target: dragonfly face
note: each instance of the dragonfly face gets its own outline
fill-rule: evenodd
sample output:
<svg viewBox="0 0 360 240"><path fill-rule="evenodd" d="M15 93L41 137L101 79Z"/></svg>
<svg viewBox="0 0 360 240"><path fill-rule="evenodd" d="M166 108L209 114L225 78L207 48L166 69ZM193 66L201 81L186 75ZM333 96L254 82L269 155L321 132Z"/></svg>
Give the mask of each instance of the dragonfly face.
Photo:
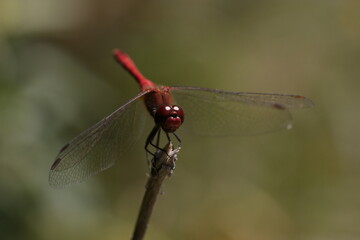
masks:
<svg viewBox="0 0 360 240"><path fill-rule="evenodd" d="M168 133L172 133L176 131L180 127L183 122L184 118L184 112L180 106L173 104L173 98L170 92L170 88L165 86L161 86L157 87L151 88L149 94L145 95L144 102L147 109L150 114L154 119L157 126L161 127L164 131Z"/></svg>
<svg viewBox="0 0 360 240"><path fill-rule="evenodd" d="M174 132L180 127L184 120L184 113L181 107L176 105L163 105L158 108L155 114L155 123L159 126L161 126L164 131L168 133L172 133Z"/></svg>

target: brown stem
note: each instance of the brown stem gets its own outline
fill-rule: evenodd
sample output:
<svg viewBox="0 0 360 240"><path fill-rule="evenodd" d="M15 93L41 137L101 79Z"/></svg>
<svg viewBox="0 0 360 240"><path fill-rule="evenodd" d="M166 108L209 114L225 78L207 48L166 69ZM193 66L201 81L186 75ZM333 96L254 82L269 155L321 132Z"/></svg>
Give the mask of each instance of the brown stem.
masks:
<svg viewBox="0 0 360 240"><path fill-rule="evenodd" d="M148 179L145 192L139 213L133 235L131 239L134 240L143 240L146 231L156 199L160 192L162 184L165 178L171 175L175 166L176 156L179 150L179 148L173 150L172 147L173 147L171 143L169 143L164 147L163 151L158 151L155 156L152 160L151 165L151 173Z"/></svg>

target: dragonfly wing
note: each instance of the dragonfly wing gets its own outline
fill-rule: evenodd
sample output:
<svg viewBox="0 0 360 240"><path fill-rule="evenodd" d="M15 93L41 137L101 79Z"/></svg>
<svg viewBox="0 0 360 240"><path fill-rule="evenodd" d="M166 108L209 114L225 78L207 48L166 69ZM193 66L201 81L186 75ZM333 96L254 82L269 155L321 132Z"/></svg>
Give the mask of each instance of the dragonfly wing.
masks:
<svg viewBox="0 0 360 240"><path fill-rule="evenodd" d="M121 158L125 152L129 149L138 138L143 128L144 118L141 114L141 111L145 111L142 97L150 91L142 92L123 105L110 115L83 132L64 146L60 151L55 160L51 168L49 176L49 182L52 187L62 187L76 182L80 182L84 180L88 177L96 174L112 166L116 160Z"/></svg>
<svg viewBox="0 0 360 240"><path fill-rule="evenodd" d="M173 87L169 89L174 97L174 102L183 108L185 116L183 127L195 133L202 135L218 136L239 135L252 135L274 131L291 127L291 116L288 109L297 108L304 108L313 106L312 101L304 97L296 95L256 93L236 92L230 92L213 89L190 87Z"/></svg>

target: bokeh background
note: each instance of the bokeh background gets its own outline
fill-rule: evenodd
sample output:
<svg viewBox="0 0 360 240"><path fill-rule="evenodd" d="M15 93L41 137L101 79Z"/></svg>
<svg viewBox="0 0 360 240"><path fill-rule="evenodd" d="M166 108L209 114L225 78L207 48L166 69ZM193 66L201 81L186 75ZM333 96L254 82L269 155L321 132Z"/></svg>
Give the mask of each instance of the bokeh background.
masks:
<svg viewBox="0 0 360 240"><path fill-rule="evenodd" d="M134 59L141 70L148 78L165 85L188 85L238 91L291 93L305 95L316 103L316 108L293 111L294 125L293 130L249 137L207 138L183 134L183 146L174 175L166 182L155 208L146 239L271 240L292 239L311 240L360 239L360 108L360 2L356 0L282 1L274 0L249 1L245 0L156 1L44 0L0 0L0 239L105 239L110 240L130 238L144 190L147 169L143 145L151 123L133 150L112 168L82 183L60 190L50 188L47 181L48 172L56 154L63 144L110 113L137 93L139 89L131 77L115 63L111 55L114 48L123 49Z"/></svg>

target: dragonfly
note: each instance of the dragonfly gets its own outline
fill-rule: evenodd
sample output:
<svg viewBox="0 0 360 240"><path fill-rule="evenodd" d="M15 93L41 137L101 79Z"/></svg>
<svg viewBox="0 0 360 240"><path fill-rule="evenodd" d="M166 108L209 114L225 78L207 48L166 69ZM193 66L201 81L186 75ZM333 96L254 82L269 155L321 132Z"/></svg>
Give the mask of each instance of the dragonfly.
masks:
<svg viewBox="0 0 360 240"><path fill-rule="evenodd" d="M151 153L148 147L152 146L159 149L159 138L161 132L167 136L168 142L174 137L181 145L181 140L176 133L179 128L184 128L193 133L204 136L253 135L291 128L291 116L289 109L309 108L315 104L309 99L300 95L265 93L239 92L225 91L216 89L185 86L167 86L157 85L143 76L129 56L120 50L114 50L114 58L137 82L141 91L134 97L118 108L112 113L64 145L60 150L51 167L49 175L49 184L53 187L62 187L82 181L114 165L116 161L121 160L125 154L140 136L143 131L145 111L154 119L154 126L146 140L145 146L146 152Z"/></svg>

